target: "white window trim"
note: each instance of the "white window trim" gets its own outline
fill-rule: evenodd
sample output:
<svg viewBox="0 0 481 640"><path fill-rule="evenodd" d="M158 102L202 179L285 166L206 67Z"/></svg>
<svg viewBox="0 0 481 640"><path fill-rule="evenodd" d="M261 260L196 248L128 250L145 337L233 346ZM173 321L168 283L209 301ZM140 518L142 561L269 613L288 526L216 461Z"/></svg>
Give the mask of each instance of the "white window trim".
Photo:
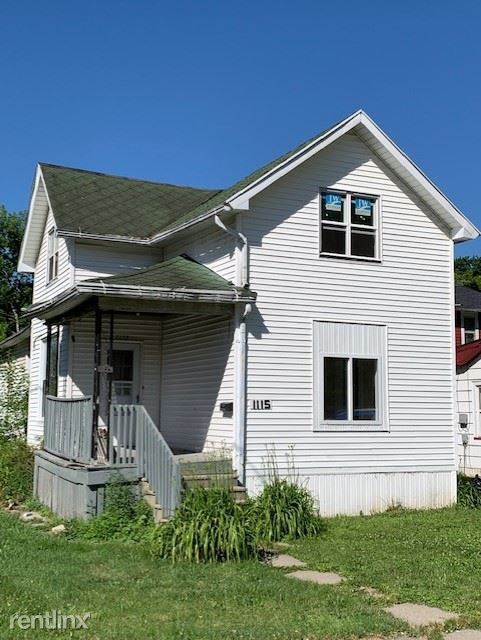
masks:
<svg viewBox="0 0 481 640"><path fill-rule="evenodd" d="M47 285L54 281L58 278L59 262L59 239L57 233L56 227L51 227L48 232L47 237L47 270L46 279ZM51 258L55 259L53 263L54 265L54 274L52 275L50 270Z"/></svg>
<svg viewBox="0 0 481 640"><path fill-rule="evenodd" d="M390 432L388 405L388 368L387 355L388 329L386 325L376 323L315 320L313 324L313 428L315 432ZM323 396L324 382L324 365L323 360L328 357L350 359L351 363L348 367L348 404L352 406L352 373L349 375L349 369L352 372L352 359L376 359L378 363L376 385L377 417L376 421L349 420L341 421L323 420L324 410ZM335 324L345 324L376 326L383 329L383 345L381 354L377 356L364 353L360 351L346 352L321 352L316 333L315 326L317 322L331 322Z"/></svg>
<svg viewBox="0 0 481 640"><path fill-rule="evenodd" d="M356 260L371 262L381 262L382 258L382 247L381 243L382 233L382 218L381 214L382 208L382 199L380 194L367 191L352 191L326 187L320 187L318 199L319 239L319 256L339 259ZM345 196L345 222L323 221L322 216L322 194L328 192ZM362 230L369 230L374 231L375 241L375 256L373 257L355 255L351 254L351 228ZM346 253L342 254L322 251L322 231L323 225L342 228L346 229ZM351 222L351 203L352 197L362 197L375 200L373 215L374 218L372 226L362 225L356 225Z"/></svg>
<svg viewBox="0 0 481 640"><path fill-rule="evenodd" d="M481 380L474 380L470 382L472 382L473 403L473 409L474 413L472 421L472 427L473 433L471 435L478 439L481 435L481 404L480 400L481 386ZM468 421L468 433L470 432L469 423Z"/></svg>

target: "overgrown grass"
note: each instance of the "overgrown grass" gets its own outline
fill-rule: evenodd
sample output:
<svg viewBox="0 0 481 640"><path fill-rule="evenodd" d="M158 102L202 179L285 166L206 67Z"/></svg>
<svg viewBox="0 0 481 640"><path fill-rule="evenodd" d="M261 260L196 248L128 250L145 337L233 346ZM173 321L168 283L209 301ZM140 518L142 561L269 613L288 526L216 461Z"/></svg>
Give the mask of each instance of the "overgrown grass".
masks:
<svg viewBox="0 0 481 640"><path fill-rule="evenodd" d="M75 520L67 523L67 534L69 538L81 538L92 541L102 541L117 540L125 542L146 542L150 539L155 528L151 509L144 500L140 500L133 490L131 486L124 483L121 478L114 475L109 481L106 486L104 511L100 516L84 520Z"/></svg>
<svg viewBox="0 0 481 640"><path fill-rule="evenodd" d="M40 532L20 522L13 516L0 512L0 560L2 568L2 597L0 601L0 637L5 640L63 638L71 636L64 631L47 630L23 631L9 628L9 616L18 613L32 614L58 610L66 614L92 613L88 631L76 630L72 637L83 639L123 640L127 638L147 640L220 640L236 638L240 640L337 640L367 636L388 636L405 630L404 626L383 612L377 604L354 590L349 583L331 587L322 587L287 579L283 571L267 567L257 562L197 564L153 560L144 546L112 542L93 544L84 540L72 541Z"/></svg>
<svg viewBox="0 0 481 640"><path fill-rule="evenodd" d="M293 540L320 534L323 529L323 522L318 516L314 507L314 502L312 496L307 489L294 482L276 477L266 485L260 495L253 501L250 514L257 538L261 541L269 543L286 539Z"/></svg>
<svg viewBox="0 0 481 640"><path fill-rule="evenodd" d="M458 474L457 483L457 499L460 506L471 508L481 508L481 479L469 477L463 474Z"/></svg>
<svg viewBox="0 0 481 640"><path fill-rule="evenodd" d="M276 478L267 484L259 496L243 505L237 504L228 488L217 486L206 489L198 486L189 490L171 520L153 533L152 550L155 556L176 562L181 561L202 562L235 561L256 558L264 545L286 539L292 540L321 533L323 525L315 510L312 496L305 488L289 481Z"/></svg>
<svg viewBox="0 0 481 640"><path fill-rule="evenodd" d="M33 481L34 459L33 450L22 438L0 438L0 504L12 499L16 502L23 502L31 497L33 488Z"/></svg>
<svg viewBox="0 0 481 640"><path fill-rule="evenodd" d="M173 561L187 560L193 562L212 562L230 560L238 561L257 557L257 547L254 529L251 522L249 509L234 502L228 489L221 487L206 489L198 487L188 491L173 518L155 531L152 543L153 554L161 558L167 558Z"/></svg>
<svg viewBox="0 0 481 640"><path fill-rule="evenodd" d="M481 510L458 507L434 511L401 511L366 517L344 517L329 521L326 533L319 538L299 540L292 548L292 553L308 563L310 567L321 570L336 570L346 576L353 585L373 587L384 593L388 602L415 602L440 607L463 614L461 624L481 628Z"/></svg>

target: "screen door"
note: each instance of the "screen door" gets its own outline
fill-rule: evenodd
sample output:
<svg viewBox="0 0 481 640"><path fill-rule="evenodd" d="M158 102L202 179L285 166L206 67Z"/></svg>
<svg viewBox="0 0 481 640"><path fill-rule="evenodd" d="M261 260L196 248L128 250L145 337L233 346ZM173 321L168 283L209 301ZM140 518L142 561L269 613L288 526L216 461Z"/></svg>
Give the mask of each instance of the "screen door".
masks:
<svg viewBox="0 0 481 640"><path fill-rule="evenodd" d="M139 345L131 344L133 345L123 345L113 350L112 357L113 374L112 381L112 401L116 404L138 404L140 401L140 369L139 365L140 357L140 349Z"/></svg>

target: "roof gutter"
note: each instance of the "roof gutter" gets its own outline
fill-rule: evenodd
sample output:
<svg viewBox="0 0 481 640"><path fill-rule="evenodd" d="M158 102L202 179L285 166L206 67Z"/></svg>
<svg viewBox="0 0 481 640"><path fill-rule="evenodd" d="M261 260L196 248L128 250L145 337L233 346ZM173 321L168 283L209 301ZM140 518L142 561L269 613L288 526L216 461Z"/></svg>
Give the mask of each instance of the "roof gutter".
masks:
<svg viewBox="0 0 481 640"><path fill-rule="evenodd" d="M60 237L69 238L74 238L84 240L103 241L116 242L125 244L144 245L150 245L152 240L123 236L105 235L70 231L66 230L58 229L56 234Z"/></svg>
<svg viewBox="0 0 481 640"><path fill-rule="evenodd" d="M135 285L128 286L124 285L107 284L103 282L93 283L81 282L53 300L28 307L23 314L26 318L48 316L57 307L67 305L78 298L86 299L93 296L118 297L129 299L139 299L154 301L201 302L227 304L242 302L251 302L255 300L256 295L252 292L237 288L233 291L189 289L173 289Z"/></svg>
<svg viewBox="0 0 481 640"><path fill-rule="evenodd" d="M237 270L236 285L243 288L249 286L249 275L248 256L249 246L247 237L243 233L236 229L235 230L225 224L217 214L214 217L214 223L217 226L236 240L236 249L238 258L236 268ZM232 212L234 211L230 205L226 204L225 207L230 209Z"/></svg>

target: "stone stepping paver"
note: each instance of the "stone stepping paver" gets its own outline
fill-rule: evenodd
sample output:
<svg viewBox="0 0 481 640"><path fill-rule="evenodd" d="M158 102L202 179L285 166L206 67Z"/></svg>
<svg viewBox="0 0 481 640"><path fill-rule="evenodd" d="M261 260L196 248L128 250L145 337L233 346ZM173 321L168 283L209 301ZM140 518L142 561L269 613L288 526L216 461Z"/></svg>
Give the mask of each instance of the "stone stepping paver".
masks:
<svg viewBox="0 0 481 640"><path fill-rule="evenodd" d="M305 563L290 555L286 554L281 554L271 559L271 566L281 568L298 567L302 567L307 565Z"/></svg>
<svg viewBox="0 0 481 640"><path fill-rule="evenodd" d="M301 570L293 572L287 574L286 573L287 577L299 579L299 580L312 582L323 585L332 585L337 584L345 580L344 578L338 574L330 572L322 572L310 570Z"/></svg>
<svg viewBox="0 0 481 640"><path fill-rule="evenodd" d="M410 603L404 603L395 605L383 609L395 617L404 621L413 626L425 626L442 623L451 619L457 618L458 614L450 612L434 607Z"/></svg>
<svg viewBox="0 0 481 640"><path fill-rule="evenodd" d="M481 631L479 630L463 629L465 630L460 630L445 634L444 636L445 640L481 640Z"/></svg>

